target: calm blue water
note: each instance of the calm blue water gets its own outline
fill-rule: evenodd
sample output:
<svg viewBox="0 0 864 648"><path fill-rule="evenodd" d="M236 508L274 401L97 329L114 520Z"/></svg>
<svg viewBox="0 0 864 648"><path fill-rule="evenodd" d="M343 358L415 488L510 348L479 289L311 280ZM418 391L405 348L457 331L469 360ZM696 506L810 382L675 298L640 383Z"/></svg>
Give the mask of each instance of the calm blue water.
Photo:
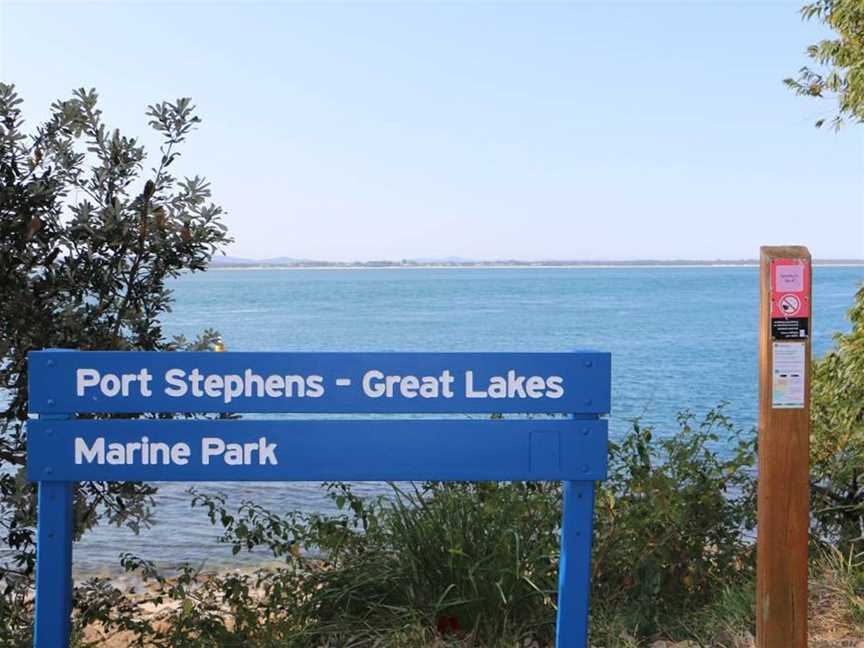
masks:
<svg viewBox="0 0 864 648"><path fill-rule="evenodd" d="M660 434L674 429L675 414L685 408L701 414L721 401L729 401L728 411L742 428L751 429L757 418L757 268L649 268L218 271L182 278L174 283L176 306L164 321L166 334L193 337L208 326L221 332L228 351L566 351L584 347L613 352L613 390L612 435L623 435L634 416L657 425ZM157 505L157 526L138 537L125 530L101 528L75 546L75 568L84 573L112 568L121 550L170 563L206 560L215 565L230 560L229 552L215 543L215 532L202 512L190 510L183 483L162 486ZM849 328L845 314L864 275L864 268L815 268L814 273L814 349L819 356L830 346L832 332ZM233 500L252 499L275 510L320 509L327 505L317 484L237 484L207 485L230 494ZM367 483L361 490L376 493L381 486Z"/></svg>

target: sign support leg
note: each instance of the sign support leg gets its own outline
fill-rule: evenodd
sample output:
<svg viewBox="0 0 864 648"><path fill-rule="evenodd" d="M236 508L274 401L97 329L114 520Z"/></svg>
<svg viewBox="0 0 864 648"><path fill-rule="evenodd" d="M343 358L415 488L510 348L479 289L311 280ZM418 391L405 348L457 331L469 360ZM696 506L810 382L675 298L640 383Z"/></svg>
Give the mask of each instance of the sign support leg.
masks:
<svg viewBox="0 0 864 648"><path fill-rule="evenodd" d="M74 482L62 482L40 481L38 487L38 514L36 576L36 603L34 637L34 648L68 648L70 639L70 629L72 602L72 579L71 574L73 527L73 500ZM69 418L64 415L51 418Z"/></svg>
<svg viewBox="0 0 864 648"><path fill-rule="evenodd" d="M556 648L586 648L588 644L589 603L590 591L592 528L594 485L593 481L563 481L563 515L561 531L561 552L560 557Z"/></svg>

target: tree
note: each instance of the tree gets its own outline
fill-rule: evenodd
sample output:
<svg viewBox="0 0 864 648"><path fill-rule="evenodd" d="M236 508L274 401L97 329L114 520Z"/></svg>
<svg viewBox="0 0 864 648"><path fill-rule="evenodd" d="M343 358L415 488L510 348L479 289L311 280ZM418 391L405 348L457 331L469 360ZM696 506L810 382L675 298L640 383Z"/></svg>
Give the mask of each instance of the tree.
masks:
<svg viewBox="0 0 864 648"><path fill-rule="evenodd" d="M847 549L864 538L864 286L857 293L849 313L852 329L848 334L835 334L835 347L812 365L811 452L812 505L815 523L824 538ZM784 80L799 95L837 98L837 113L830 122L838 129L845 121L864 123L864 3L860 0L818 0L803 7L801 13L805 20L817 19L836 33L836 38L823 40L807 48L807 53L817 67L801 67L798 78ZM817 128L825 124L825 118L816 121Z"/></svg>
<svg viewBox="0 0 864 648"><path fill-rule="evenodd" d="M856 294L854 305L848 313L853 328L848 334L836 333L834 348L812 366L812 418L811 451L814 519L826 538L846 549L864 538L864 286Z"/></svg>
<svg viewBox="0 0 864 648"><path fill-rule="evenodd" d="M797 78L786 79L785 83L800 95L816 97L835 97L838 103L837 113L830 122L838 129L846 120L858 123L864 122L864 3L859 0L818 0L801 8L801 15L807 20L817 19L836 33L836 38L823 40L810 46L806 50L815 67L806 66L801 68ZM821 127L827 119L823 118L816 122L817 127Z"/></svg>
<svg viewBox="0 0 864 648"><path fill-rule="evenodd" d="M29 585L34 565L34 489L24 478L27 407L27 353L42 348L117 350L171 350L180 347L206 347L216 334L206 330L195 342L165 338L159 318L171 308L172 294L165 281L184 272L205 270L213 254L230 240L220 219L223 210L211 202L209 184L201 177L178 179L169 170L179 156L178 148L200 121L189 98L148 106L149 124L160 134L162 142L156 167L145 171L146 151L137 140L105 126L95 90L77 89L69 100L53 103L49 120L25 135L19 97L13 85L0 83L0 555L10 556L0 563L0 593L14 583ZM100 522L128 525L136 529L147 522L154 488L141 484L81 483L76 492L76 531L79 535Z"/></svg>

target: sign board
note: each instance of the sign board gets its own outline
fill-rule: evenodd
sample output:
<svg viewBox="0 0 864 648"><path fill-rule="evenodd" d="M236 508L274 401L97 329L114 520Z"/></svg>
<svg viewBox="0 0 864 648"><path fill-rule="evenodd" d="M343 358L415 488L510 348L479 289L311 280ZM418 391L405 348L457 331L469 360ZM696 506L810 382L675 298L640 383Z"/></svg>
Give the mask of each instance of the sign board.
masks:
<svg viewBox="0 0 864 648"><path fill-rule="evenodd" d="M29 426L28 476L32 480L93 481L232 481L433 480L440 481L605 479L606 420L554 420L474 420L356 421L324 420L298 421L162 421L158 425L142 420L32 421Z"/></svg>
<svg viewBox="0 0 864 648"><path fill-rule="evenodd" d="M772 346L772 408L802 409L805 405L806 343L797 341L785 342L773 341Z"/></svg>
<svg viewBox="0 0 864 648"><path fill-rule="evenodd" d="M770 260L771 336L773 340L803 340L809 337L809 323L811 307L810 300L810 264L799 258L780 258Z"/></svg>
<svg viewBox="0 0 864 648"><path fill-rule="evenodd" d="M94 352L51 350L29 354L29 411L40 416L28 422L28 477L39 484L35 646L39 648L68 648L71 593L72 492L75 481L504 480L564 480L557 646L569 648L586 647L594 480L606 478L608 423L599 417L610 412L610 354L597 352L557 353L205 353ZM130 413L251 413L329 413L339 418L226 420L178 418L129 418ZM406 418L406 414L450 415L444 419ZM494 421L491 413L523 415ZM474 413L470 419L451 416Z"/></svg>

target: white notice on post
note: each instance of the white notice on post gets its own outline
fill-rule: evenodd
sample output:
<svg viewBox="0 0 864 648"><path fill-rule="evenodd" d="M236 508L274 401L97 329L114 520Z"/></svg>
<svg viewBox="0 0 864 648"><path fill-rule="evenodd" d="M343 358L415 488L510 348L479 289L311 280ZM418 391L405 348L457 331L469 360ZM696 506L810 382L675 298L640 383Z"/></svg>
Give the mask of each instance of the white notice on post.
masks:
<svg viewBox="0 0 864 648"><path fill-rule="evenodd" d="M773 351L772 408L803 409L805 402L805 356L806 346L804 342L773 342Z"/></svg>

